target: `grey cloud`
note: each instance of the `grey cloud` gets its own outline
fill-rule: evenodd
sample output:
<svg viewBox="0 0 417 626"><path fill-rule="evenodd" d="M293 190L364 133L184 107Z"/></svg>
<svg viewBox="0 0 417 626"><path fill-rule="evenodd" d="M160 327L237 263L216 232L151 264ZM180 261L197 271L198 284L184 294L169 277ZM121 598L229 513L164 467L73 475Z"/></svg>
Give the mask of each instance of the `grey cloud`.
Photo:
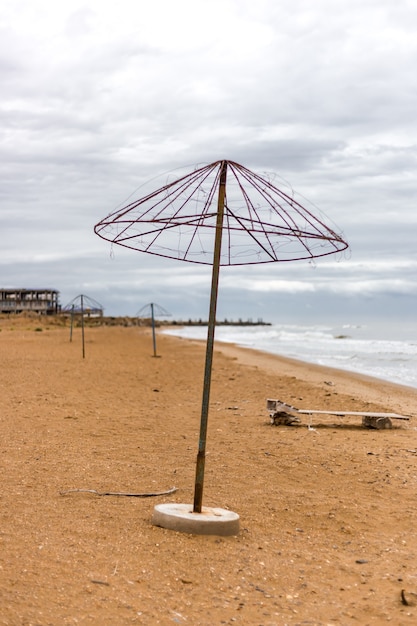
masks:
<svg viewBox="0 0 417 626"><path fill-rule="evenodd" d="M160 299L163 307L205 315L207 274L143 254L113 250L115 259L110 260L110 246L93 235L93 225L129 198L139 196L144 182L180 166L229 158L262 172L276 172L333 219L351 243L352 270L348 260L332 269L319 263L315 272L296 264L235 275L267 279L271 276L317 286L304 301L301 292L258 293L241 283L233 287L233 273L222 273L221 312L225 315L267 313L294 308L301 314L311 310L360 311L360 298L331 292L331 281L373 283L366 310L398 314L397 297L401 297L405 314L415 303L413 268L397 267L396 259L415 260L416 196L416 52L412 25L415 9L405 2L343 1L336 6L327 0L312 4L299 0L294 3L265 1L259 8L233 1L225 6L219 36L209 27L212 9L187 12L184 3L165 5L173 23L165 24L163 11L157 16L153 8L132 3L130 21L107 4L99 10L89 2L66 6L57 14L46 1L37 14L32 3L20 3L21 20L11 3L2 30L3 61L0 70L4 93L0 108L1 226L4 238L0 255L1 283L14 286L44 283L60 289L65 302L86 289L110 311L131 312L146 302ZM393 259L393 266L370 269L369 260ZM410 294L394 290L396 277ZM173 36L188 30L188 39Z"/></svg>

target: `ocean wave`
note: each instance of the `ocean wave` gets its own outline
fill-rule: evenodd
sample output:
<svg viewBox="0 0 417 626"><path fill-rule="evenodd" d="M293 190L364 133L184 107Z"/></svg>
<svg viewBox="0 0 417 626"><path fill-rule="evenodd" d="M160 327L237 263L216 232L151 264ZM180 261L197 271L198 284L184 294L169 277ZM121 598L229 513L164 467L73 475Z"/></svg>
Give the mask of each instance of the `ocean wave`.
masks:
<svg viewBox="0 0 417 626"><path fill-rule="evenodd" d="M366 337L367 328L348 324L342 327L343 333L349 328L349 337L342 333L340 327L295 325L281 325L267 326L218 326L215 332L215 341L233 343L241 346L322 365L365 374L409 386L417 387L417 345L414 340L378 339ZM165 333L191 339L205 340L207 336L207 326L187 326L182 328L166 329Z"/></svg>

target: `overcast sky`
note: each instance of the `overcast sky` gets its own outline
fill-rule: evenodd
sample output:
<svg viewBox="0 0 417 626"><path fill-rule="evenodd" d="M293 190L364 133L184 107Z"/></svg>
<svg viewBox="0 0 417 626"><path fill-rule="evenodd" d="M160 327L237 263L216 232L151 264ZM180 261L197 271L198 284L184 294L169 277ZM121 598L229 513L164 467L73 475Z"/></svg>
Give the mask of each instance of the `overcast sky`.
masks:
<svg viewBox="0 0 417 626"><path fill-rule="evenodd" d="M94 225L120 205L141 195L139 187L162 173L228 158L259 172L275 172L328 215L350 242L349 254L320 260L223 269L220 277L219 317L262 318L269 321L318 321L333 316L345 323L375 316L412 321L417 309L417 178L417 3L413 0L243 0L120 0L116 2L105 0L2 0L0 13L1 209L0 287L51 287L59 290L62 306L81 293L100 301L108 315L133 315L148 302L155 302L179 318L208 317L210 269L111 246L93 233Z"/></svg>

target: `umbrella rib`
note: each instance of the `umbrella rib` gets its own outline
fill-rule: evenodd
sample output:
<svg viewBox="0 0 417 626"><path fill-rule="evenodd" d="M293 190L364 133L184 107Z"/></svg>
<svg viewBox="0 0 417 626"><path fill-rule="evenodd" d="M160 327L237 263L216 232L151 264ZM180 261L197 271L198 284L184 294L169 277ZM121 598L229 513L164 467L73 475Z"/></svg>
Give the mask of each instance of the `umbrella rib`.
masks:
<svg viewBox="0 0 417 626"><path fill-rule="evenodd" d="M265 189L265 182L267 188L270 192L274 192L280 196L284 196L284 201L316 231L320 232L308 217L311 214L295 200L277 188L267 181L265 181L255 174L253 174L252 184L261 196L266 200L269 205L286 224L289 230L298 240L312 258L313 255L308 245L300 235L302 231L297 224L294 218L290 215L288 211L273 199L272 193L267 193ZM257 216L260 223L262 223L255 207L251 204L254 212ZM280 206L281 212L277 211L276 206ZM261 188L259 184L260 180L263 183ZM245 171L244 175L247 181L248 179ZM267 233L265 235L271 245ZM314 238L313 232L310 237ZM321 233L321 238L324 238Z"/></svg>
<svg viewBox="0 0 417 626"><path fill-rule="evenodd" d="M211 205L215 191L217 187L220 176L220 167L214 181L207 196L203 209L202 214L198 219L198 223L195 228L194 232L190 239L189 243L184 253L183 258L186 259L190 251L192 245L195 239L198 234L198 226L201 222L203 216L210 216L208 209Z"/></svg>
<svg viewBox="0 0 417 626"><path fill-rule="evenodd" d="M265 238L268 242L270 249L272 253L253 235L252 234L249 229L246 229L249 235L252 237L271 259L277 260L276 252L272 243L270 239L269 233L266 231L265 226L260 217L255 207L251 201L249 196L245 190L241 182L237 177L235 172L233 171L243 197L245 201L248 212L251 218L252 224L254 227L254 221L252 217L252 213L256 215L257 219L256 223L262 228ZM236 215L235 218L241 225L243 229L244 227L240 219L239 220ZM274 208L273 205L270 204L271 208ZM258 187L254 187L258 190L259 191Z"/></svg>
<svg viewBox="0 0 417 626"><path fill-rule="evenodd" d="M313 214L313 213L303 206L294 198L290 196L267 181L263 179L257 174L243 168L253 176L253 180L255 180L259 183L265 184L276 193L299 215L303 217L310 226L320 234L321 238L328 238L323 236L323 233L318 229L316 224L323 228L331 234L331 238L327 239L331 241L334 237L335 240L341 241L340 237L320 219ZM263 191L258 187L260 194Z"/></svg>
<svg viewBox="0 0 417 626"><path fill-rule="evenodd" d="M156 206L162 205L159 211L154 215L150 221L157 221L156 219L164 210L168 205L173 203L186 190L191 189L189 193L182 203L175 212L169 219L171 220L177 216L183 208L190 200L195 192L195 188L191 186L197 182L199 187L202 184L201 177L204 181L208 176L213 168L207 167L196 171L191 174L171 183L137 202L131 203L118 217L119 224L122 216L126 216L130 212L150 199L166 191L181 182L180 187L175 187L169 195L162 198L141 215L141 219L128 220L125 227L116 236L114 240L117 243L138 237L136 235L124 238L123 235L129 228L132 224L144 221L144 217L154 210ZM155 242L168 226L158 230L154 238L145 249L146 251ZM143 233L142 235L150 233Z"/></svg>

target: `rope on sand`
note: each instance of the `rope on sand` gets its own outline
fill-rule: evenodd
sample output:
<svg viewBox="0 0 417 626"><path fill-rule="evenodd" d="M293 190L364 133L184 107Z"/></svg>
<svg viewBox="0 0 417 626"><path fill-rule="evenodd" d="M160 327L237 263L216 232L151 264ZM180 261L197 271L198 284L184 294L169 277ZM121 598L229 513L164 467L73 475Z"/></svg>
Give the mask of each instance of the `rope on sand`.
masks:
<svg viewBox="0 0 417 626"><path fill-rule="evenodd" d="M118 496L141 497L153 497L165 495L173 493L179 490L175 487L173 487L166 491L159 492L143 493L114 492L100 492L96 490L92 489L76 489L64 491L60 491L60 495L66 495L72 493L91 493L100 496Z"/></svg>

